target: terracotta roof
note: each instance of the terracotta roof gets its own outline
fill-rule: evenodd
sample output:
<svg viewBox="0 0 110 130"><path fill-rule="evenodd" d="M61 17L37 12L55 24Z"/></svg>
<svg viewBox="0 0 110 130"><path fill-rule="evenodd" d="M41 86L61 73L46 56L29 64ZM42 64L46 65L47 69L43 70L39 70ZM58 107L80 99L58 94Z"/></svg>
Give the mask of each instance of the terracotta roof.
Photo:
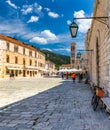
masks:
<svg viewBox="0 0 110 130"><path fill-rule="evenodd" d="M45 54L41 52L41 51L34 47L28 44L22 42L11 37L0 34L0 39L2 39L10 42L15 44L20 45L26 48L28 48L32 50L35 50L36 52L36 50L40 52L45 55Z"/></svg>

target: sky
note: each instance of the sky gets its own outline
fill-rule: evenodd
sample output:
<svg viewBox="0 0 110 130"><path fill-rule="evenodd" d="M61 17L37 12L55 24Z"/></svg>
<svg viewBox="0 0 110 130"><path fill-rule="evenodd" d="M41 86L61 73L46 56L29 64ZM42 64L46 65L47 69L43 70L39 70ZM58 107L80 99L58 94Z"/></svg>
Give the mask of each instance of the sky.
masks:
<svg viewBox="0 0 110 130"><path fill-rule="evenodd" d="M72 38L69 29L70 24L73 22L73 18L76 17L85 17L89 16L91 17L93 12L95 0L0 0L0 32L1 34L15 38L27 44L29 44L35 46L40 49L45 49L59 54L66 55L70 56L70 43L72 42L76 42L76 50L80 50L85 48L84 47L85 35L90 26L91 22L91 19L85 19L77 20L76 23L78 24L79 28L78 33L76 38Z"/></svg>

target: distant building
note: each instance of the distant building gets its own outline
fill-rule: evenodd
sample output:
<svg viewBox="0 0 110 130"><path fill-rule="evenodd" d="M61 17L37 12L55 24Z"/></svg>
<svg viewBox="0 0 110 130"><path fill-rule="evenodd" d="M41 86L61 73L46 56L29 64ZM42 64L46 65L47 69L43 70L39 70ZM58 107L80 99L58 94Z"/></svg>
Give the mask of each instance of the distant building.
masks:
<svg viewBox="0 0 110 130"><path fill-rule="evenodd" d="M55 64L49 60L47 60L45 66L45 68L46 72L45 70L46 74L50 75L54 75L57 71L55 68Z"/></svg>
<svg viewBox="0 0 110 130"><path fill-rule="evenodd" d="M71 69L71 64L62 64L60 67L60 69Z"/></svg>
<svg viewBox="0 0 110 130"><path fill-rule="evenodd" d="M45 70L45 54L41 52L41 51L36 48L33 47L29 45L7 36L0 34L0 78L4 78L9 77L11 73L15 73L13 74L17 77L30 77L41 76Z"/></svg>

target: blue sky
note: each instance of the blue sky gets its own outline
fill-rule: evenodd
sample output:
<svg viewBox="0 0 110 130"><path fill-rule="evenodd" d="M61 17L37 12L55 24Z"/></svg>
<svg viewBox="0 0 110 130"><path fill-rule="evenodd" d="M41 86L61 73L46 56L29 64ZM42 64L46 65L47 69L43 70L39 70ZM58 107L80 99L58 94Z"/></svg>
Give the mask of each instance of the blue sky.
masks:
<svg viewBox="0 0 110 130"><path fill-rule="evenodd" d="M76 21L79 27L79 29L78 34L76 38L71 38L69 27L70 23L73 21L73 17L83 17L92 16L93 9L95 0L0 0L0 33L4 35L9 35L7 36L13 37L21 41L35 46L41 49L47 49L56 53L67 55L70 55L70 43L72 42L76 42L76 46L77 50L82 49L84 49L84 46L85 34L90 26L91 21L90 19L84 20L85 19Z"/></svg>

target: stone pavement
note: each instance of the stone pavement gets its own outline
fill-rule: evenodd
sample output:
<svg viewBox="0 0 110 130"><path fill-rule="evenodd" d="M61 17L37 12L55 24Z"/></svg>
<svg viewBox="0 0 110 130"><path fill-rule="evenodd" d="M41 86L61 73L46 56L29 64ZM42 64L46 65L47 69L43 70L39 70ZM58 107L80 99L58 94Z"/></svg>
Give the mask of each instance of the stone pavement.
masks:
<svg viewBox="0 0 110 130"><path fill-rule="evenodd" d="M91 106L91 101L92 93L88 85L87 85L83 83L73 83L71 79L67 79L69 80L61 80L59 85L55 85L57 86L49 89L30 97L12 104L8 106L0 111L0 130L110 130L110 121L108 117L109 116L104 110L99 108L94 112ZM53 79L47 79L49 84L50 83L51 83Z"/></svg>

